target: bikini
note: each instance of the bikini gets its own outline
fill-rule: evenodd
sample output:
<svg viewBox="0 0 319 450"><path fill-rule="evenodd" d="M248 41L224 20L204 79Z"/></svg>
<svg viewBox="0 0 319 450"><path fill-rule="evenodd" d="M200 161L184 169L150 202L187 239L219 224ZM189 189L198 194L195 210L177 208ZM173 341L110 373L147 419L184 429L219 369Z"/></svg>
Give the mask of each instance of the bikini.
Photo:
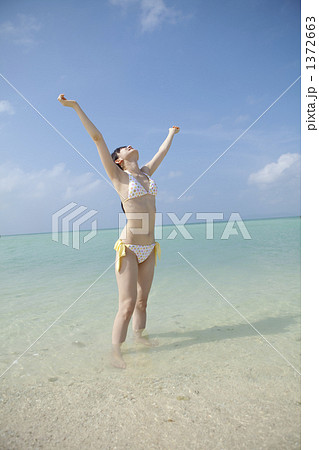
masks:
<svg viewBox="0 0 319 450"><path fill-rule="evenodd" d="M161 253L160 244L157 242L147 245L142 245L128 244L124 243L121 239L118 239L114 245L114 249L119 252L119 257L117 261L116 268L119 272L121 265L121 257L125 256L125 247L127 247L134 252L137 258L139 264L143 262L148 258L152 251L155 246L155 266L156 264L156 255L160 260ZM143 196L149 194L156 196L158 189L156 184L154 180L150 178L150 176L144 172L143 173L148 177L149 181L149 192L134 178L132 174L125 170L126 174L128 172L129 178L128 197L121 203L124 203L131 199Z"/></svg>

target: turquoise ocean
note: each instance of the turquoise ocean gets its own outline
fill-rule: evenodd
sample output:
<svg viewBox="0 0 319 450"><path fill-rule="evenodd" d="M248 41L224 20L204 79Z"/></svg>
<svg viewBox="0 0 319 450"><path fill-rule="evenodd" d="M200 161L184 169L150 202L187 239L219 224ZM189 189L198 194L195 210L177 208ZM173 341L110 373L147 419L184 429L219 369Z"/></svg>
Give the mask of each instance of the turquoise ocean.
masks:
<svg viewBox="0 0 319 450"><path fill-rule="evenodd" d="M141 366L148 375L175 371L186 372L202 361L211 361L220 366L231 360L256 362L260 367L281 367L284 373L294 376L300 369L300 217L243 221L251 239L245 239L237 225L238 234L221 239L227 223L215 222L213 239L206 239L206 223L189 224L185 226L191 238L187 239L173 226L163 226L162 238L155 238L160 242L162 255L156 267L152 288L148 301L146 333L159 341L159 347L134 351L130 322L127 339L123 347L123 355L132 372ZM87 231L81 232L80 248L76 249L58 242L53 241L51 233L26 235L2 236L0 242L1 277L0 292L1 303L0 326L0 371L9 384L34 383L44 379L77 379L80 375L92 379L98 373L108 374L117 370L109 365L107 356L110 348L112 327L118 306L118 296L114 265L115 257L114 244L119 234L118 229L104 229L88 242L82 243ZM168 238L175 229L176 239Z"/></svg>

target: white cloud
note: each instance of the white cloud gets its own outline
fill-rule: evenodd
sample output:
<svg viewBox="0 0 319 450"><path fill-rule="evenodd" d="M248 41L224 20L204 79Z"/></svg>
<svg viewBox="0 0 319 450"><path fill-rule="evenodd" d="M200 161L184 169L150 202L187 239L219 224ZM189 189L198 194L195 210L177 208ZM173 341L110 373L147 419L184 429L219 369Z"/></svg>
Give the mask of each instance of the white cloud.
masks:
<svg viewBox="0 0 319 450"><path fill-rule="evenodd" d="M182 172L180 171L170 171L168 174L168 178L171 179L171 178L175 178L182 175Z"/></svg>
<svg viewBox="0 0 319 450"><path fill-rule="evenodd" d="M8 39L15 43L15 44L25 46L23 47L28 48L36 43L34 36L34 34L41 29L41 24L32 15L22 14L18 14L18 18L14 23L10 21L4 22L0 25L0 33Z"/></svg>
<svg viewBox="0 0 319 450"><path fill-rule="evenodd" d="M248 180L249 184L255 184L259 186L264 186L271 185L277 182L290 177L290 175L296 175L299 171L300 159L300 155L297 153L287 153L280 156L277 161L266 165L266 166L257 172L250 174Z"/></svg>
<svg viewBox="0 0 319 450"><path fill-rule="evenodd" d="M131 5L138 5L141 12L141 21L142 31L152 31L161 25L162 22L166 20L174 24L179 16L180 18L180 13L173 8L165 5L164 0L110 0L110 3L115 6L119 6L123 8L127 8Z"/></svg>
<svg viewBox="0 0 319 450"><path fill-rule="evenodd" d="M0 218L0 234L10 234L30 232L41 232L50 230L52 214L72 202L88 207L92 207L104 213L99 218L107 219L107 210L112 211L117 207L119 203L109 185L96 177L94 173L75 174L66 168L64 163L57 164L48 169L34 170L26 170L10 162L0 164Z"/></svg>
<svg viewBox="0 0 319 450"><path fill-rule="evenodd" d="M176 16L176 12L172 8L168 8L165 4L163 0L142 0L141 3L142 14L141 21L143 31L151 31L160 25L160 23L166 19L169 19L171 22Z"/></svg>
<svg viewBox="0 0 319 450"><path fill-rule="evenodd" d="M16 166L10 163L4 163L0 165L0 193L2 197L6 194L10 194L10 202L14 196L14 199L27 199L32 200L34 199L45 198L53 192L59 197L66 201L72 200L76 197L81 197L86 194L95 190L102 182L91 173L86 173L79 175L75 175L65 168L65 163L56 164L52 169L43 169L39 171L33 171L27 172Z"/></svg>
<svg viewBox="0 0 319 450"><path fill-rule="evenodd" d="M15 112L13 107L9 101L5 100L0 100L0 113L6 113L10 115L13 115Z"/></svg>
<svg viewBox="0 0 319 450"><path fill-rule="evenodd" d="M166 191L162 189L159 193L158 196L158 200L163 203L165 204L169 204L173 203L176 204L180 202L180 201L187 202L188 202L194 199L194 195L183 195L178 201L178 196L172 195L172 193L168 191Z"/></svg>
<svg viewBox="0 0 319 450"><path fill-rule="evenodd" d="M109 0L110 3L115 6L126 7L130 5L138 2L138 0Z"/></svg>
<svg viewBox="0 0 319 450"><path fill-rule="evenodd" d="M100 179L93 173L74 174L64 163L59 163L48 169L28 170L11 162L0 163L0 234L7 235L26 233L50 232L52 224L52 214L58 211L73 201L79 205L98 211L98 228L110 227L115 229L118 225L118 218L117 213L121 213L120 200L115 190L107 183ZM161 189L158 196L161 203L165 205L179 204L176 194ZM185 195L181 198L182 202L188 204L194 199L194 195ZM175 172L177 177L179 172Z"/></svg>
<svg viewBox="0 0 319 450"><path fill-rule="evenodd" d="M242 114L244 115L240 115L235 119L235 123L240 123L245 122L249 120L249 115L245 114L247 115Z"/></svg>

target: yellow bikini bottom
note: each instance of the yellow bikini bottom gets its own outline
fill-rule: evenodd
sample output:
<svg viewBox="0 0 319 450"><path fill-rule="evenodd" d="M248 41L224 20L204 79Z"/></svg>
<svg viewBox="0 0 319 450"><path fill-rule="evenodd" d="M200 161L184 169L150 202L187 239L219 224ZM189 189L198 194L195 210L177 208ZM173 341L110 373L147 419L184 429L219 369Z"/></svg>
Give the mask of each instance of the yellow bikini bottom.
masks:
<svg viewBox="0 0 319 450"><path fill-rule="evenodd" d="M157 262L156 256L160 259L161 254L161 250L160 245L158 242L148 245L140 245L128 244L124 243L121 239L118 239L114 245L114 249L119 252L119 257L116 263L116 268L118 272L120 270L121 262L121 257L125 256L126 252L124 247L127 247L135 253L139 264L143 262L148 258L152 251L155 246L155 266Z"/></svg>

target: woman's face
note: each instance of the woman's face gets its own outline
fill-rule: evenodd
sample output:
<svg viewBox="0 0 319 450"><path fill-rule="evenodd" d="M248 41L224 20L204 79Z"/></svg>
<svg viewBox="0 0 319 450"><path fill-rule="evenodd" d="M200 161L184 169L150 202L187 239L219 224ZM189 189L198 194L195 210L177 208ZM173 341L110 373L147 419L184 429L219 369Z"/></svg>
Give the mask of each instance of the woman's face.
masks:
<svg viewBox="0 0 319 450"><path fill-rule="evenodd" d="M119 153L119 158L123 160L127 160L131 161L138 160L139 158L139 154L137 149L134 149L130 144L129 146L121 148L120 152Z"/></svg>

